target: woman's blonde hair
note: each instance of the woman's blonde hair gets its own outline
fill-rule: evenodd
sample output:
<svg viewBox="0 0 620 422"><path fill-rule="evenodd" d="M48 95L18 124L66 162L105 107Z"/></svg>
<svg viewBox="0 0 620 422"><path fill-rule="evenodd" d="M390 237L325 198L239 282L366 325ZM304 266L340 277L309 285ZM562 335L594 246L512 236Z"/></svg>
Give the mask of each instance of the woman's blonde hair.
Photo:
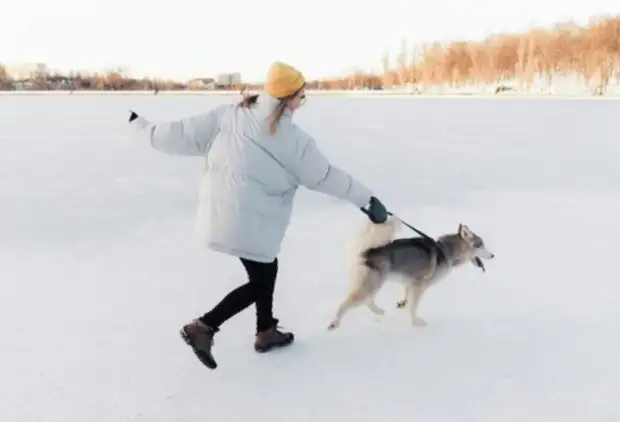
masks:
<svg viewBox="0 0 620 422"><path fill-rule="evenodd" d="M285 110L288 101L292 100L304 88L305 84L304 86L292 94L283 98L279 98L279 102L274 111L269 118L269 125L268 130L270 135L276 134L275 133L277 125L283 114ZM250 95L246 93L243 93L243 98L237 105L242 108L249 108L257 103L259 95L257 94Z"/></svg>

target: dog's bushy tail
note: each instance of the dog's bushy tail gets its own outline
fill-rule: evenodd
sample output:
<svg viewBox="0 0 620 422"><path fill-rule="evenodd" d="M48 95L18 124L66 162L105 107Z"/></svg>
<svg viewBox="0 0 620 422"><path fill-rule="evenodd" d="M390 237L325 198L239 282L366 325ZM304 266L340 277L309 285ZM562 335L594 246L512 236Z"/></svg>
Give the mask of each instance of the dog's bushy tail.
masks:
<svg viewBox="0 0 620 422"><path fill-rule="evenodd" d="M371 269L367 264L367 260L366 251L375 248L386 245L393 240L396 232L400 226L400 221L390 216L385 223L379 224L375 224L367 220L362 225L354 237L349 250L350 257L349 261L349 289L353 290L361 284L368 274Z"/></svg>
<svg viewBox="0 0 620 422"><path fill-rule="evenodd" d="M363 223L353 240L350 251L353 257L362 258L363 253L368 249L375 248L386 245L393 240L396 232L400 227L400 220L390 216L386 222L381 224L375 224L367 220Z"/></svg>

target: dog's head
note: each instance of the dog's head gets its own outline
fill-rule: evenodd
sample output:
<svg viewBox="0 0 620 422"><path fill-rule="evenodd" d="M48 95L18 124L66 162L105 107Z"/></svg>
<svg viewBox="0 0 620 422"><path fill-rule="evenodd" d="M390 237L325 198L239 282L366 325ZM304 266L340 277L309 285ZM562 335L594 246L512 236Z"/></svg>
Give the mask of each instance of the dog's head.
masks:
<svg viewBox="0 0 620 422"><path fill-rule="evenodd" d="M487 249L482 238L473 232L468 226L461 223L458 227L458 231L457 231L459 238L463 241L467 248L467 254L472 263L483 271L486 271L482 260L489 260L494 258L494 254Z"/></svg>

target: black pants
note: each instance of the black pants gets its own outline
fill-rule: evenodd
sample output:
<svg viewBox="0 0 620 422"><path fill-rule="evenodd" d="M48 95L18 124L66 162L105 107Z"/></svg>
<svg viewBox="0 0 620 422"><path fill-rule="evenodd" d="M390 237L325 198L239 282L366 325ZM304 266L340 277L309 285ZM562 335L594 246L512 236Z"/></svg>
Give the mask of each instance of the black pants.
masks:
<svg viewBox="0 0 620 422"><path fill-rule="evenodd" d="M278 320L273 317L273 298L275 283L278 271L278 264L277 257L272 263L263 263L240 258L250 280L245 284L236 288L226 295L212 310L201 317L201 321L218 332L221 324L248 307L254 302L256 306L256 331L263 331L277 324Z"/></svg>

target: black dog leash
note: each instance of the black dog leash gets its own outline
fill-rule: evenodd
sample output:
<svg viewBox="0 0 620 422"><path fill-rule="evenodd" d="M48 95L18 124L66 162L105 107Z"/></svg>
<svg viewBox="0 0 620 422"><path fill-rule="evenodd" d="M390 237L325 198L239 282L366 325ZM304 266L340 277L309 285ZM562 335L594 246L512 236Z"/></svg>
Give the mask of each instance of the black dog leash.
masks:
<svg viewBox="0 0 620 422"><path fill-rule="evenodd" d="M387 214L395 218L401 222L404 225L410 229L426 239L431 241L435 244L437 244L437 241L425 233L403 220L399 217L395 215L391 212L387 210Z"/></svg>
<svg viewBox="0 0 620 422"><path fill-rule="evenodd" d="M430 240L432 243L437 244L437 241L425 233L418 229L413 226L391 212L386 210L386 214L393 217L399 221L401 223L407 227L427 240ZM360 210L368 216L370 217L370 215L369 210L368 210L364 208L360 208Z"/></svg>

